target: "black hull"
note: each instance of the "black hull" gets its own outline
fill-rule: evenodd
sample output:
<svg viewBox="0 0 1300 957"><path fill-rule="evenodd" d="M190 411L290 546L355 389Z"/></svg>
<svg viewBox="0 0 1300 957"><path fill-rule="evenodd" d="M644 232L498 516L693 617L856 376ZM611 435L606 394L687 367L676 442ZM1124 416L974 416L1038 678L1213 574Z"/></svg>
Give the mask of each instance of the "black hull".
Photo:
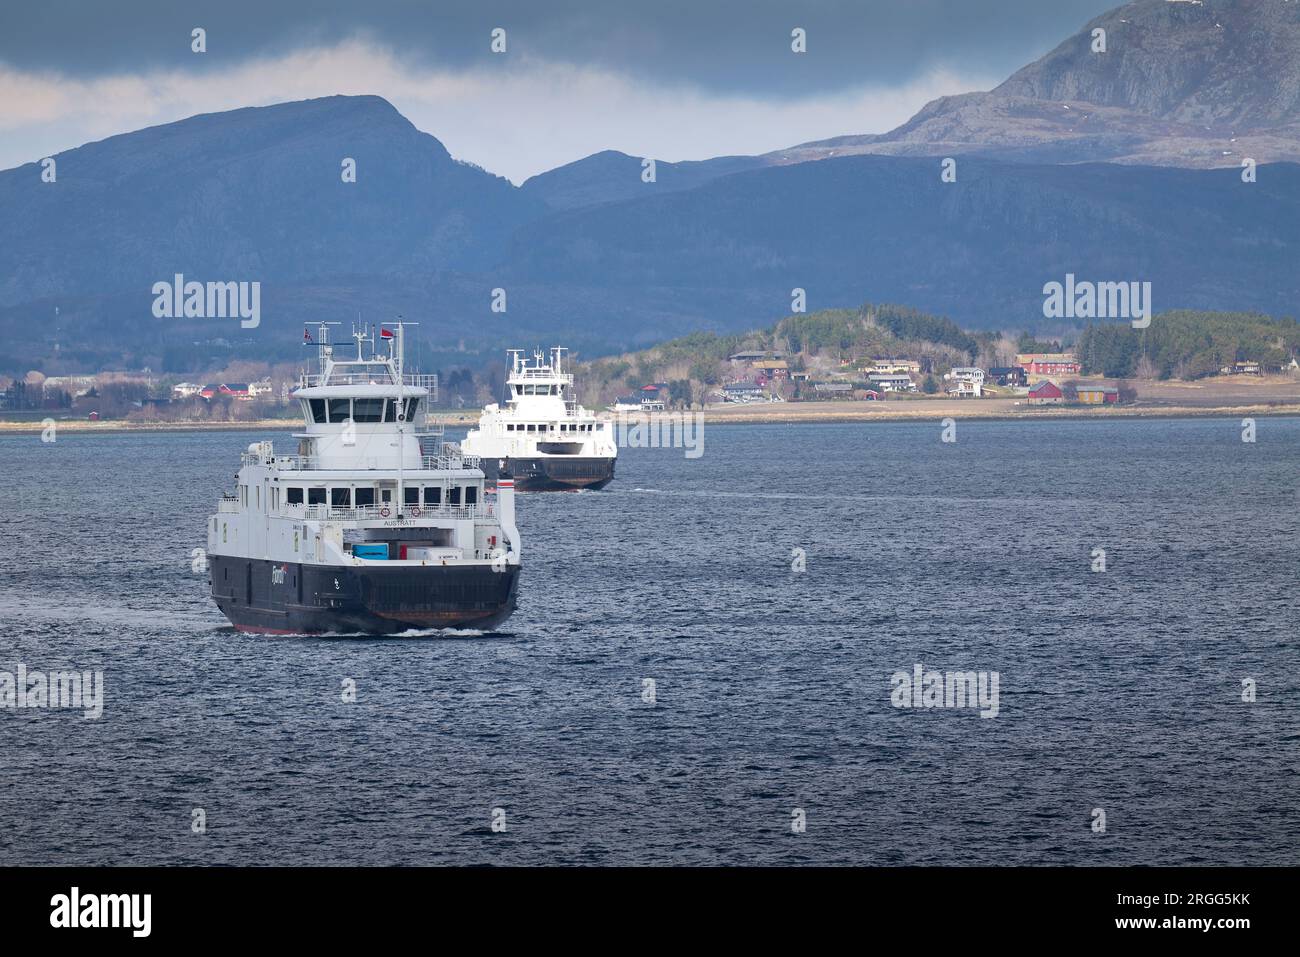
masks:
<svg viewBox="0 0 1300 957"><path fill-rule="evenodd" d="M239 630L267 634L362 633L379 635L399 633L413 629L446 628L494 629L514 611L519 569L515 564L497 572L488 567L377 565L338 567L299 564L213 555L209 557L212 596L221 611Z"/></svg>
<svg viewBox="0 0 1300 957"><path fill-rule="evenodd" d="M495 480L502 475L514 478L516 491L551 491L602 488L614 479L615 459L599 457L556 457L510 458L501 459L484 457L479 464L489 480Z"/></svg>

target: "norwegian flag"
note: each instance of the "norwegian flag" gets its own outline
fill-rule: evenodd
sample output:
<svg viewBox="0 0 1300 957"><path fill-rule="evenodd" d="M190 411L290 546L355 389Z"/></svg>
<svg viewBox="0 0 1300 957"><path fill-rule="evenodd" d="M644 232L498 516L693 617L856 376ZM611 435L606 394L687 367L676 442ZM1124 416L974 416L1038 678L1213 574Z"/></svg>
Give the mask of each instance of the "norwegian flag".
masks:
<svg viewBox="0 0 1300 957"><path fill-rule="evenodd" d="M380 326L380 335L381 339L394 339L394 334L392 330Z"/></svg>

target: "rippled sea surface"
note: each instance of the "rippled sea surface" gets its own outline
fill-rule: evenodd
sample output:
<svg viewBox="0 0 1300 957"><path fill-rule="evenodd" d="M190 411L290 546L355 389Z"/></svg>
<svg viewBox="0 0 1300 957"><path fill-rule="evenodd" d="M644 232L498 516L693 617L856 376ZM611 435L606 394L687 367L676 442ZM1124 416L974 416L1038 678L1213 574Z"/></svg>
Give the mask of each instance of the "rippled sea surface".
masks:
<svg viewBox="0 0 1300 957"><path fill-rule="evenodd" d="M525 568L518 611L501 633L371 638L248 637L226 627L189 560L248 442L285 436L253 433L0 437L4 537L0 559L0 670L104 669L106 690L102 720L71 711L0 710L0 845L8 863L563 864L1280 864L1300 861L1300 656L1297 652L1297 478L1300 474L1300 419L1261 419L1252 445L1236 420L958 422L957 443L942 444L937 423L707 427L703 457L688 461L679 450L622 450L616 481L603 492L520 496ZM927 669L999 672L1000 714L988 719L969 709L899 709L890 704L891 674ZM207 834L191 833L193 809L205 809ZM342 702L343 680L356 681L357 702ZM506 831L492 832L492 808L504 809ZM791 571L794 548L806 553L806 571ZM1257 700L1243 702L1244 678L1254 679ZM791 829L795 808L806 813L806 832ZM1106 572L1092 571L1096 548L1105 549ZM1105 811L1105 833L1093 831L1094 808Z"/></svg>

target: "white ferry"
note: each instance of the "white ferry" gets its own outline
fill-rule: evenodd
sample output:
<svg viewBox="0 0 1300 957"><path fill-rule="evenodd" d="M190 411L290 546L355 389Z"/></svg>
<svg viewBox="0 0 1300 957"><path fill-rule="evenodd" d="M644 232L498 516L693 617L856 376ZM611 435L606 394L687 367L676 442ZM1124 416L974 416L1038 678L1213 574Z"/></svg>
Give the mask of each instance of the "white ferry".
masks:
<svg viewBox="0 0 1300 957"><path fill-rule="evenodd" d="M613 479L618 449L610 422L601 420L565 394L572 388L573 376L562 371L563 347L554 347L548 357L536 351L530 364L521 350L509 350L511 366L506 385L508 396L504 408L494 403L484 408L477 428L470 431L460 447L464 453L478 456L488 477L511 475L520 491L559 490L603 487Z"/></svg>
<svg viewBox="0 0 1300 957"><path fill-rule="evenodd" d="M427 403L436 400L436 377L405 374L403 367L404 323L381 325L379 339L389 344L388 355L379 355L367 331L354 331L356 357L339 358L329 340L329 323L320 323L317 341L319 371L304 375L293 396L300 401L305 420L296 455L277 454L271 442L253 443L244 454L235 492L223 497L208 524L208 554L212 597L225 616L241 631L278 634L353 632L384 634L434 627L494 628L513 612L521 558L521 541L514 521L514 483L504 478L491 488L474 457L451 453L427 422Z"/></svg>

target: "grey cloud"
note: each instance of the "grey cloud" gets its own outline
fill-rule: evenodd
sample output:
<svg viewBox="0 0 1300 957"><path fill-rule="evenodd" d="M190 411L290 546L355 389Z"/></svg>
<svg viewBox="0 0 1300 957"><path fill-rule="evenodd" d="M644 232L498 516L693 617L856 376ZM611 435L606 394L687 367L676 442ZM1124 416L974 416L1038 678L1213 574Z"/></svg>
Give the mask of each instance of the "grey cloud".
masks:
<svg viewBox="0 0 1300 957"><path fill-rule="evenodd" d="M545 61L618 70L650 83L685 83L716 92L766 97L796 97L862 86L904 84L939 66L968 74L1007 75L1115 4L1106 0L827 0L799 3L770 0L661 0L651 3L600 2L596 0L477 0L453 4L418 0L286 0L203 0L178 5L172 0L88 4L83 0L43 0L39 3L7 4L0 25L0 60L24 70L53 70L81 78L164 67L214 71L246 60L361 36L383 43L414 64L457 69L493 63L488 47L489 30L500 25L508 30L512 53ZM808 30L809 55L790 56L789 33L795 25ZM208 31L208 54L199 57L189 51L190 30L197 25Z"/></svg>

